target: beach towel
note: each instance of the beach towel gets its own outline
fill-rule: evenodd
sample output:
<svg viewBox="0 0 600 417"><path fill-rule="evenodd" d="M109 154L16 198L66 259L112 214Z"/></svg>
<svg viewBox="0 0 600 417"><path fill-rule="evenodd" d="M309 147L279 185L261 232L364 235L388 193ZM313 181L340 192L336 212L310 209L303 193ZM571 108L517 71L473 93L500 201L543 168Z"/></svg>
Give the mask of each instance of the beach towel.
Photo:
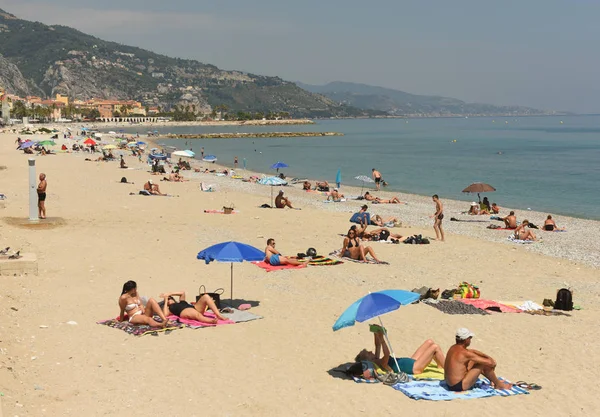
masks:
<svg viewBox="0 0 600 417"><path fill-rule="evenodd" d="M182 328L185 326L175 321L170 321L168 325L164 328L154 328L150 326L146 325L135 325L131 324L126 320L121 322L116 319L110 319L97 322L97 324L106 325L106 326L125 331L127 333L136 336L143 336L149 334L153 334L157 335L159 332L163 332L170 333L170 331ZM154 316L155 321L161 321L158 316Z"/></svg>
<svg viewBox="0 0 600 417"><path fill-rule="evenodd" d="M225 214L224 211L225 210L204 210L204 213L211 214ZM238 214L239 212L240 211L233 210L231 214Z"/></svg>
<svg viewBox="0 0 600 417"><path fill-rule="evenodd" d="M213 327L221 325L230 324L234 324L235 322L231 320L224 321L220 320L215 324L200 322L201 321L187 319L175 316L176 315L171 315L166 318L172 321L178 322L186 327L194 329L205 327ZM208 311L204 315L210 318L215 318L214 312Z"/></svg>
<svg viewBox="0 0 600 417"><path fill-rule="evenodd" d="M346 200L346 198L342 198L338 200L325 200L322 202L327 203L332 203L345 202Z"/></svg>
<svg viewBox="0 0 600 417"><path fill-rule="evenodd" d="M520 313L521 311L514 307L503 304L497 302L492 300L478 299L461 299L457 301L459 301L473 306L482 310L491 311L498 311L504 313Z"/></svg>
<svg viewBox="0 0 600 417"><path fill-rule="evenodd" d="M343 264L345 262L327 257L321 256L316 256L318 257L314 257L308 261L308 265L315 266L326 266Z"/></svg>
<svg viewBox="0 0 600 417"><path fill-rule="evenodd" d="M491 314L484 310L478 308L469 304L464 303L458 300L439 300L423 299L422 302L443 312L443 313L456 315L457 314L471 314L486 315Z"/></svg>
<svg viewBox="0 0 600 417"><path fill-rule="evenodd" d="M498 396L507 397L522 394L530 394L526 389L515 386L509 390L497 390L492 387L486 378L479 380L471 390L459 392L448 391L446 381L426 381L422 380L399 384L395 384L392 388L401 392L413 399L418 400L445 401L460 399L471 399Z"/></svg>
<svg viewBox="0 0 600 417"><path fill-rule="evenodd" d="M233 308L229 308L233 311L228 313L224 312L221 313L222 315L235 323L246 322L261 319L264 317L252 313L248 311L244 311Z"/></svg>
<svg viewBox="0 0 600 417"><path fill-rule="evenodd" d="M537 242L529 240L524 240L516 239L514 235L511 235L506 239L514 243L521 244L532 244Z"/></svg>
<svg viewBox="0 0 600 417"><path fill-rule="evenodd" d="M444 369L438 367L436 363L431 363L424 369L422 373L413 375L412 378L416 380L444 380L445 376Z"/></svg>
<svg viewBox="0 0 600 417"><path fill-rule="evenodd" d="M266 270L268 272L281 270L288 269L300 269L304 268L308 265L307 264L297 265L288 265L290 264L280 265L274 266L264 261L259 261L261 262L252 262L252 263L261 268Z"/></svg>
<svg viewBox="0 0 600 417"><path fill-rule="evenodd" d="M340 250L335 250L337 251L332 252L328 255L333 256L334 256L344 260L345 261L349 261L357 263L368 264L372 264L389 265L389 263L384 261L378 262L371 258L367 258L366 262L361 261L363 260L358 260L347 257L341 256Z"/></svg>

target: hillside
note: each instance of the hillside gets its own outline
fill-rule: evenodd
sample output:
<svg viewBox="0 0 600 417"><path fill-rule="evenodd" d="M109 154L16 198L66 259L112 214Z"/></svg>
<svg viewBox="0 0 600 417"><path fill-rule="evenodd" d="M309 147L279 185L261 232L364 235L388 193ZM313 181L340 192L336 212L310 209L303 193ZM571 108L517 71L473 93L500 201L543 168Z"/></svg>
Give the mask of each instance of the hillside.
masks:
<svg viewBox="0 0 600 417"><path fill-rule="evenodd" d="M190 105L200 111L209 112L213 106L225 105L232 111L285 111L296 117L313 116L352 116L366 114L360 110L339 104L321 95L309 92L277 77L269 77L234 71L224 71L214 66L196 61L169 57L139 48L102 40L65 26L48 26L42 23L23 20L0 9L0 86L4 86L9 93L24 95L29 94L52 96L58 93L83 100L93 98L136 99L149 106L157 105L168 110L173 104Z"/></svg>
<svg viewBox="0 0 600 417"><path fill-rule="evenodd" d="M555 114L555 112L545 111L518 106L497 106L488 104L468 103L457 99L437 96L416 95L392 89L361 84L344 82L332 82L325 85L311 85L297 82L297 86L314 93L321 94L336 102L366 110L381 111L393 116L447 116L458 115L465 116L470 115L474 116L521 115L538 115Z"/></svg>

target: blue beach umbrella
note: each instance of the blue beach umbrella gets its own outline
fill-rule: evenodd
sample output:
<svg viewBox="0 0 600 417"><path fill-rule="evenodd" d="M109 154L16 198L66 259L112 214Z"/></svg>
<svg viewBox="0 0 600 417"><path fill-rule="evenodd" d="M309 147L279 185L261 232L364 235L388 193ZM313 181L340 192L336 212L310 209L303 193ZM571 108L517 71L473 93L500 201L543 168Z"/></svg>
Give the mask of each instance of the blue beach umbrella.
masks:
<svg viewBox="0 0 600 417"><path fill-rule="evenodd" d="M29 140L24 142L19 146L19 148L17 149L22 150L31 147L35 145L35 142Z"/></svg>
<svg viewBox="0 0 600 417"><path fill-rule="evenodd" d="M286 163L279 161L271 165L271 169L276 169L289 167Z"/></svg>
<svg viewBox="0 0 600 417"><path fill-rule="evenodd" d="M146 142L140 141L139 141L135 143L139 146L146 145Z"/></svg>
<svg viewBox="0 0 600 417"><path fill-rule="evenodd" d="M273 206L273 187L276 186L286 185L287 183L288 182L278 177L272 176L273 177L269 177L261 178L258 182L259 184L266 185L270 185L271 187L271 206Z"/></svg>
<svg viewBox="0 0 600 417"><path fill-rule="evenodd" d="M336 331L345 327L353 326L357 322L363 322L371 319L377 317L381 326L383 326L381 315L397 310L403 305L407 305L419 300L421 294L402 290L385 290L377 292L370 293L355 302L343 312L333 326L333 330ZM386 332L384 334L397 367L399 369L394 352Z"/></svg>
<svg viewBox="0 0 600 417"><path fill-rule="evenodd" d="M215 162L217 161L217 157L214 155L207 155L203 157L202 160L206 162Z"/></svg>
<svg viewBox="0 0 600 417"><path fill-rule="evenodd" d="M341 169L338 169L336 176L336 182L337 188L340 188L341 186L342 177L341 176Z"/></svg>
<svg viewBox="0 0 600 417"><path fill-rule="evenodd" d="M234 241L230 241L217 244L209 247L199 252L196 259L204 260L208 265L211 261L226 262L231 263L231 301L233 301L233 262L256 261L262 261L265 257L264 252L250 245Z"/></svg>

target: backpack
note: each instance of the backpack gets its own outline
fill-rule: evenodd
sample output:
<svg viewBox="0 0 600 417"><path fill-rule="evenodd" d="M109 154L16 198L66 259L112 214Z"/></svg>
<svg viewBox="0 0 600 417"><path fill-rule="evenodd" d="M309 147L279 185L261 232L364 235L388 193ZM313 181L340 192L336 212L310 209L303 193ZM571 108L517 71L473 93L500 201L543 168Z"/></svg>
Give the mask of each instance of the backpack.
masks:
<svg viewBox="0 0 600 417"><path fill-rule="evenodd" d="M566 311L571 311L573 308L572 293L569 289L563 288L557 292L557 296L554 305L554 309Z"/></svg>
<svg viewBox="0 0 600 417"><path fill-rule="evenodd" d="M120 182L123 183L128 183L127 179L125 178L127 177L122 177Z"/></svg>

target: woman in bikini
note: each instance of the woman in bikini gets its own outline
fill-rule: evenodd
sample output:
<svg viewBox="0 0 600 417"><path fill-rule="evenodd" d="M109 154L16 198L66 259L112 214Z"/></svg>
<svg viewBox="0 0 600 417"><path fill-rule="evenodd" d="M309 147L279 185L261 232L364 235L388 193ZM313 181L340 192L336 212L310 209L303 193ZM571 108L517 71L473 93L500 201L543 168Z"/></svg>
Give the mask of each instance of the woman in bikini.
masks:
<svg viewBox="0 0 600 417"><path fill-rule="evenodd" d="M558 228L556 224L551 215L548 215L547 218L544 223L543 230L548 231L562 231L566 229L562 228Z"/></svg>
<svg viewBox="0 0 600 417"><path fill-rule="evenodd" d="M368 246L366 248L361 244L356 231L354 229L350 229L347 234L344 240L343 245L341 252L342 256L361 261L366 262L366 256L367 254L373 257L376 262L381 262L376 256L372 248Z"/></svg>
<svg viewBox="0 0 600 417"><path fill-rule="evenodd" d="M137 292L137 285L135 281L127 281L123 286L122 292L118 302L120 309L119 321L125 320L125 313L127 313L129 323L136 325L148 325L152 327L165 327L168 322L165 315L155 300L151 298L147 301L146 306L143 305ZM153 319L154 313L161 318L162 322L158 322Z"/></svg>
<svg viewBox="0 0 600 417"><path fill-rule="evenodd" d="M529 224L528 220L523 220L523 222L515 229L514 234L515 239L526 241L526 240L535 241L536 237L533 231L524 229L529 225Z"/></svg>
<svg viewBox="0 0 600 417"><path fill-rule="evenodd" d="M186 301L185 292L181 291L182 292L173 292L161 294L160 296L164 301L160 303L163 304L163 313L167 316L171 314L184 319L195 320L203 323L216 324L218 320L226 321L228 319L222 316L217 308L213 299L207 294L203 294L194 305L193 305ZM215 314L216 318L207 317L203 314L208 308ZM174 296L178 297L179 301L175 300Z"/></svg>

